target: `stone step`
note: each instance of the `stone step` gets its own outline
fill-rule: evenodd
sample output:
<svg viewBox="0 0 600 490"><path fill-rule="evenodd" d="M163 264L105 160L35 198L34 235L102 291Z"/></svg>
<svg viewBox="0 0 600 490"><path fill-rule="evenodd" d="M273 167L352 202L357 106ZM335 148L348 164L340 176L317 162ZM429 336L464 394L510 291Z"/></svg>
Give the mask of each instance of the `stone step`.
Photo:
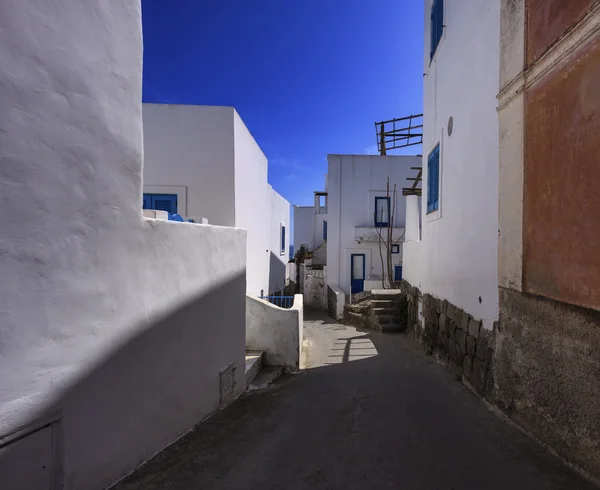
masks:
<svg viewBox="0 0 600 490"><path fill-rule="evenodd" d="M271 385L282 375L283 371L283 367L274 366L270 366L263 369L248 387L248 391L250 391L267 388Z"/></svg>
<svg viewBox="0 0 600 490"><path fill-rule="evenodd" d="M264 351L246 351L245 362L245 382L247 388L257 376L262 369L264 364Z"/></svg>
<svg viewBox="0 0 600 490"><path fill-rule="evenodd" d="M395 301L387 299L383 299L385 300L372 300L371 303L373 308L394 308L396 303Z"/></svg>
<svg viewBox="0 0 600 490"><path fill-rule="evenodd" d="M392 315L386 314L388 315L383 315L377 316L377 323L380 325L386 325L393 324L397 323L398 319L396 315Z"/></svg>
<svg viewBox="0 0 600 490"><path fill-rule="evenodd" d="M407 329L405 325L401 325L397 323L393 323L393 324L380 325L378 330L382 333L390 333L403 332Z"/></svg>
<svg viewBox="0 0 600 490"><path fill-rule="evenodd" d="M394 307L374 307L372 310L375 315L380 316L391 315L395 315L396 313L396 308Z"/></svg>
<svg viewBox="0 0 600 490"><path fill-rule="evenodd" d="M401 290L395 289L388 290L372 290L372 300L395 300L403 294Z"/></svg>

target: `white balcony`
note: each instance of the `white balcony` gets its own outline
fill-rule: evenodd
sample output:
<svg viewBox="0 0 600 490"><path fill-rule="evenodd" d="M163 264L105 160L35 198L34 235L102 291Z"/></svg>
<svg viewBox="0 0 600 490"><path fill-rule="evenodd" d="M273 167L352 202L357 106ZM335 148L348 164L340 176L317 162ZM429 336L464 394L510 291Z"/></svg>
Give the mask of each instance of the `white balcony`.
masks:
<svg viewBox="0 0 600 490"><path fill-rule="evenodd" d="M375 242L379 241L379 233L380 231L382 236L386 241L388 231L387 227L378 228L372 227L355 227L355 241L359 243L364 242ZM392 238L394 242L399 241L403 235L405 230L404 228L394 227L392 233Z"/></svg>

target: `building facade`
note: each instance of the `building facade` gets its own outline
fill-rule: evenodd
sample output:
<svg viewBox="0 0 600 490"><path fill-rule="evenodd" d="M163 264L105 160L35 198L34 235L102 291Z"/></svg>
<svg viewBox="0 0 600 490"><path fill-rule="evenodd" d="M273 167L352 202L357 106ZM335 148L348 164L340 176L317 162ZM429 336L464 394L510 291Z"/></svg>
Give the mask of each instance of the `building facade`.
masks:
<svg viewBox="0 0 600 490"><path fill-rule="evenodd" d="M498 403L511 417L572 462L600 477L600 240L600 193L598 187L600 174L600 2L593 0L560 1L502 0L499 117L500 124L499 249L499 303L500 319L496 339L495 371Z"/></svg>
<svg viewBox="0 0 600 490"><path fill-rule="evenodd" d="M328 228L327 215L327 204L328 200L327 183L327 175L325 175L325 191L314 191L314 202L313 206L298 206L294 205L294 250L297 251L304 247L304 249L311 252L313 263L317 265L326 265L326 252Z"/></svg>
<svg viewBox="0 0 600 490"><path fill-rule="evenodd" d="M328 155L327 218L327 284L336 286L346 294L382 287L382 276L387 274L387 266L382 266L378 229L386 236L388 223L393 223L393 248L391 252L394 271L397 280L402 278L403 246L406 210L406 203L401 190L406 184L406 179L415 173L411 167L421 166L421 156L338 155ZM390 185L389 195L386 186L388 177ZM385 264L385 247L382 243ZM394 185L396 189L395 200L393 193Z"/></svg>
<svg viewBox="0 0 600 490"><path fill-rule="evenodd" d="M268 160L233 107L143 104L144 140L144 196L167 198L177 206L169 209L195 221L205 218L209 224L242 228L247 230L247 271L248 293L255 297L278 290L273 288L286 281L285 267L281 268L278 264L282 259L281 244L285 243L285 257L289 248L291 207L288 202L276 193L268 183Z"/></svg>
<svg viewBox="0 0 600 490"><path fill-rule="evenodd" d="M599 477L600 471L600 229L596 224L600 206L598 155L600 151L600 1L473 0L461 2L430 0L425 3L423 190L420 203L416 196L408 196L407 229L415 230L405 244L405 286L409 301L409 328L434 356L446 361L455 374L569 461Z"/></svg>
<svg viewBox="0 0 600 490"><path fill-rule="evenodd" d="M420 235L405 244L404 278L423 293L450 303L483 323L483 328L491 331L498 316L497 262L498 208L498 149L499 135L497 111L499 34L500 8L496 0L470 0L455 2L427 0L425 4L424 95L422 182L422 196L420 206ZM419 217L413 212L408 218L412 227Z"/></svg>

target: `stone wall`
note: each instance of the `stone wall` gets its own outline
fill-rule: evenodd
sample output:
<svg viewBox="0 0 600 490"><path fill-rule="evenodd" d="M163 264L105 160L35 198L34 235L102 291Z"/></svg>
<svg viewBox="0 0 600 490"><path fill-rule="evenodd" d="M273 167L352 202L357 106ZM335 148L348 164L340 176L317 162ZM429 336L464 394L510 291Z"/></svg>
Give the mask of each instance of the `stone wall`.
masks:
<svg viewBox="0 0 600 490"><path fill-rule="evenodd" d="M600 474L600 311L595 311L500 287L500 320L497 330L495 364L496 402L511 418L551 446L561 455L595 475Z"/></svg>
<svg viewBox="0 0 600 490"><path fill-rule="evenodd" d="M302 269L305 271L304 282L303 280L304 288L303 292L304 298L304 302L308 307L326 311L328 310L328 304L326 280L326 275L324 270L312 269L307 266Z"/></svg>
<svg viewBox="0 0 600 490"><path fill-rule="evenodd" d="M423 345L425 351L447 365L456 377L470 385L482 396L491 401L493 397L494 377L493 373L494 341L494 332L482 328L481 322L475 319L468 313L445 300L441 300L428 294L422 294L418 288L411 286L407 281L402 281L402 288L406 291L408 303L407 308L407 333Z"/></svg>

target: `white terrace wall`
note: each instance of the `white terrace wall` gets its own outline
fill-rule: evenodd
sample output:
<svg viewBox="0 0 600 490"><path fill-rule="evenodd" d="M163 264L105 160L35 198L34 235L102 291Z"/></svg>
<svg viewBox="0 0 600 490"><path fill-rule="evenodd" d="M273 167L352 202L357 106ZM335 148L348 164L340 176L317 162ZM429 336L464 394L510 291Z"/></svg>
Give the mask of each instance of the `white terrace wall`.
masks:
<svg viewBox="0 0 600 490"><path fill-rule="evenodd" d="M178 195L178 213L185 217L206 217L209 223L226 226L236 226L234 206L234 109L230 107L157 104L143 103L144 150L144 191L150 193L166 193Z"/></svg>
<svg viewBox="0 0 600 490"><path fill-rule="evenodd" d="M141 95L142 45L140 0L106 0L102 2L4 0L0 42L5 83L0 84L0 206L0 340L0 445L43 426L47 428L4 447L0 461L0 487L5 488L65 489L96 490L104 489L180 436L221 405L220 372L231 365L236 367L232 397L244 388L245 300L245 231L235 229L143 219L141 209L142 181L142 118ZM35 453L35 457L17 458L23 449Z"/></svg>
<svg viewBox="0 0 600 490"><path fill-rule="evenodd" d="M294 251L297 252L304 243L310 249L314 248L314 213L315 211L314 206L298 206L294 205Z"/></svg>
<svg viewBox="0 0 600 490"><path fill-rule="evenodd" d="M235 188L234 192L235 206L235 226L247 229L247 293L256 296L269 291L269 270L271 259L271 253L280 255L279 244L275 250L271 250L271 188L267 181L268 167L268 160L238 114L234 111L235 171Z"/></svg>
<svg viewBox="0 0 600 490"><path fill-rule="evenodd" d="M270 187L269 191L270 197L270 219L271 233L270 252L269 293L276 292L283 290L287 284L288 275L289 250L291 230L290 227L291 207L289 202ZM286 228L283 247L282 246L282 227Z"/></svg>

